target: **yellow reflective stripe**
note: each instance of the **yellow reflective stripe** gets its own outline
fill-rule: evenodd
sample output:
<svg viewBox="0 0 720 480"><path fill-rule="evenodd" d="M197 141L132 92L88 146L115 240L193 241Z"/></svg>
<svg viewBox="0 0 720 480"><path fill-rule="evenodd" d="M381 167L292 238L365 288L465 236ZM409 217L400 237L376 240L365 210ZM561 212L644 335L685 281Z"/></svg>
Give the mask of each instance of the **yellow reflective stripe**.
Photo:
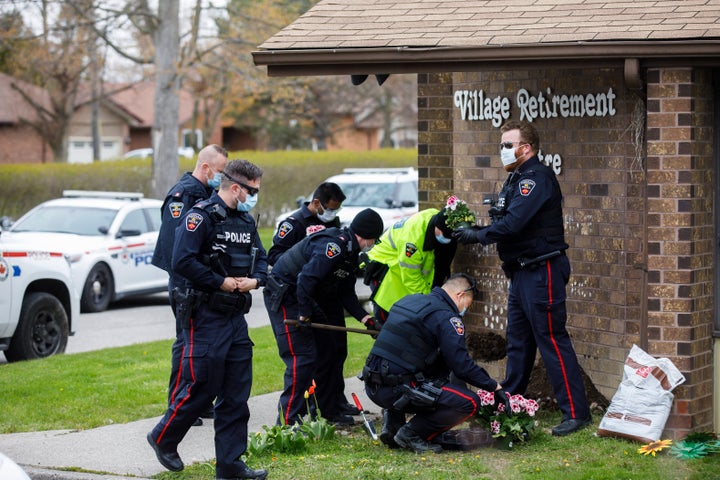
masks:
<svg viewBox="0 0 720 480"><path fill-rule="evenodd" d="M391 245L392 249L396 249L396 245L392 237L392 228L391 226L388 230L388 234L387 238L390 245Z"/></svg>
<svg viewBox="0 0 720 480"><path fill-rule="evenodd" d="M420 270L423 275L429 274L430 270L422 270L422 265L418 264L412 264L404 262L398 262L399 266L414 270Z"/></svg>

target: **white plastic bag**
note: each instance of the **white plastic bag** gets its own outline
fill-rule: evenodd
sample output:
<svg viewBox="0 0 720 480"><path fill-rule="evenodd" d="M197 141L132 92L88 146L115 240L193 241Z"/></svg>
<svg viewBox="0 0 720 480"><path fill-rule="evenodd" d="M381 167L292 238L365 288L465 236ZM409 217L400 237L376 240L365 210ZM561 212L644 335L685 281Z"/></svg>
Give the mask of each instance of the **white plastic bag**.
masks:
<svg viewBox="0 0 720 480"><path fill-rule="evenodd" d="M598 436L621 437L646 443L659 440L670 412L674 397L671 391L686 379L668 358L656 359L634 344L625 362L622 381L598 428Z"/></svg>

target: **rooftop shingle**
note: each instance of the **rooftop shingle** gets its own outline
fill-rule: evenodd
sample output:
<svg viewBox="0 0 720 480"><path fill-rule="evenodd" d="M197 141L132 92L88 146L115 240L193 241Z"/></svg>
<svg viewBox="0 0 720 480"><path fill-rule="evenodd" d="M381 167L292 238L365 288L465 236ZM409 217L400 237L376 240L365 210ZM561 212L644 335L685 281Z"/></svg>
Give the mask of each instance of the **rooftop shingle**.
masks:
<svg viewBox="0 0 720 480"><path fill-rule="evenodd" d="M343 46L360 44L357 31L364 31L363 37L370 45L439 46L462 46L469 28L479 31L489 26L494 30L488 44L503 45L523 43L523 34L533 35L533 43L573 41L660 39L667 31L667 37L674 39L715 37L720 26L720 0L631 1L625 0L512 0L456 1L419 0L411 1L379 0L322 0L304 15L262 44L259 49L343 48ZM387 37L402 38L402 42L392 41Z"/></svg>

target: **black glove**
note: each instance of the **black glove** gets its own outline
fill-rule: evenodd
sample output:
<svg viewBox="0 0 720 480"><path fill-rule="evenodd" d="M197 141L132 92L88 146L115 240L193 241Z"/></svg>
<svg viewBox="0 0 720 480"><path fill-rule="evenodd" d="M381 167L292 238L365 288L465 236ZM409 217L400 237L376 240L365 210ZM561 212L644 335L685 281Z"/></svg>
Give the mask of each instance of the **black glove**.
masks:
<svg viewBox="0 0 720 480"><path fill-rule="evenodd" d="M382 326L381 322L377 320L372 317L370 317L366 320L365 325L368 330L373 330L380 331L382 327Z"/></svg>
<svg viewBox="0 0 720 480"><path fill-rule="evenodd" d="M308 317L299 316L297 326L300 328L306 328L310 327L311 319L312 318Z"/></svg>
<svg viewBox="0 0 720 480"><path fill-rule="evenodd" d="M458 229L454 230L451 235L455 239L460 243L464 244L479 243L480 239L480 233L482 229L487 227L475 226L471 226L473 227Z"/></svg>
<svg viewBox="0 0 720 480"><path fill-rule="evenodd" d="M510 394L502 388L494 391L494 396L496 404L504 404L506 414L510 417L514 414L511 408Z"/></svg>

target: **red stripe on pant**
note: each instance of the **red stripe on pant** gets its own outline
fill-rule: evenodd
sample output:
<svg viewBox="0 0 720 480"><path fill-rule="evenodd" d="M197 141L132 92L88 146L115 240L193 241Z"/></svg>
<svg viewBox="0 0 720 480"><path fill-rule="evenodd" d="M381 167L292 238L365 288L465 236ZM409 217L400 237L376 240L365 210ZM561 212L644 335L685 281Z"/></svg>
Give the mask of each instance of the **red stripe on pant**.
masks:
<svg viewBox="0 0 720 480"><path fill-rule="evenodd" d="M297 383L297 360L292 343L292 339L290 333L289 326L285 323L285 331L288 344L288 348L293 359L292 374L292 388L290 397L288 401L288 404L284 413L285 419L285 424L289 424L289 413L291 409L293 400L295 398L295 394ZM283 319L287 319L285 307L283 305Z"/></svg>
<svg viewBox="0 0 720 480"><path fill-rule="evenodd" d="M553 304L552 289L552 273L550 260L544 264L546 264L548 283L548 305L547 316L549 335L559 362L563 378L564 386L566 390L571 411L571 418L576 418L574 403L572 396L564 362L553 333L552 324L552 313L551 313Z"/></svg>
<svg viewBox="0 0 720 480"><path fill-rule="evenodd" d="M177 412L190 397L190 393L191 387L188 387L187 395L182 400L175 408L173 413L156 439L156 444L160 443L167 429L174 419L177 414ZM188 361L193 385L195 381L195 377L192 353L193 353L194 341L194 331L193 320L191 317L190 322L190 344L189 359ZM183 347L183 354L186 347L187 345ZM181 366L182 364L182 357L181 359Z"/></svg>

